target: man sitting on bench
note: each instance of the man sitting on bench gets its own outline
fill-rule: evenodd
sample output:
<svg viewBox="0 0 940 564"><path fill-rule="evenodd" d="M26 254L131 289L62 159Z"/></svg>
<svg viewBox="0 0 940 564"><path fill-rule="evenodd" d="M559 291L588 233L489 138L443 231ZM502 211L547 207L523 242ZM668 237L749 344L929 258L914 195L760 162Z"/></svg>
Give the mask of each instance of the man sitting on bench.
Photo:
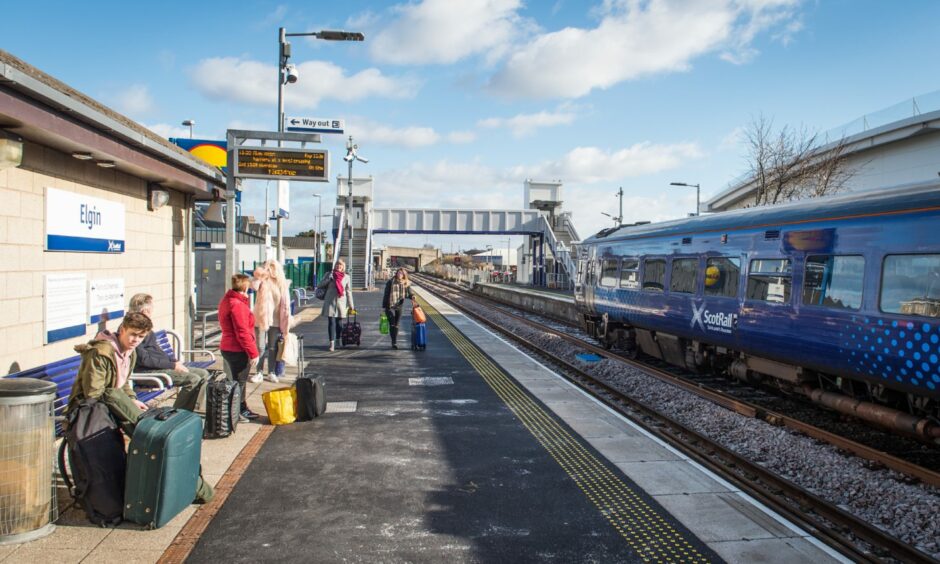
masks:
<svg viewBox="0 0 940 564"><path fill-rule="evenodd" d="M160 346L153 332L150 332L139 346L137 350L137 372L159 372L168 375L179 392L173 407L193 411L201 402L209 373L204 369L193 367L188 367L180 360L172 360ZM152 296L144 293L138 293L131 298L128 311L141 313L151 320L154 306Z"/></svg>
<svg viewBox="0 0 940 564"><path fill-rule="evenodd" d="M81 356L81 363L70 395L67 411L74 409L84 398L94 398L108 406L113 416L127 434L131 435L142 412L148 409L147 405L137 399L130 379L136 360L135 350L153 328L150 319L141 313L127 313L116 334L106 331L100 332L93 341L73 347Z"/></svg>

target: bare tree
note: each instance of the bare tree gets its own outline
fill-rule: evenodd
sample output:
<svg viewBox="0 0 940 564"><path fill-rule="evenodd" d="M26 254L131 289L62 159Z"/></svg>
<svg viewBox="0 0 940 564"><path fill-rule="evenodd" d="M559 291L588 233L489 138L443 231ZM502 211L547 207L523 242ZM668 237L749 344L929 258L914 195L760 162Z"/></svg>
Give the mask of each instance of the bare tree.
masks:
<svg viewBox="0 0 940 564"><path fill-rule="evenodd" d="M796 129L786 126L774 133L773 120L761 115L750 122L743 135L747 148L746 157L750 171L751 181L754 186L756 205L770 205L799 199L822 196L839 192L854 175L856 171L846 166L846 145L844 137L834 144L820 147L817 135L811 133L805 128Z"/></svg>

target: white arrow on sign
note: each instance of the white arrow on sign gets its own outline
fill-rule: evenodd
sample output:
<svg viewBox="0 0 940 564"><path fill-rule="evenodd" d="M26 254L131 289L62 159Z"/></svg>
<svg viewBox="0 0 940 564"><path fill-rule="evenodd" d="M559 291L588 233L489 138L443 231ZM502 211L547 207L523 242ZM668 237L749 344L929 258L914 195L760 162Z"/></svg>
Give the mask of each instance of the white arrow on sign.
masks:
<svg viewBox="0 0 940 564"><path fill-rule="evenodd" d="M345 124L343 119L312 118L308 117L285 117L285 130L297 132L330 133L339 134L344 133L344 128Z"/></svg>

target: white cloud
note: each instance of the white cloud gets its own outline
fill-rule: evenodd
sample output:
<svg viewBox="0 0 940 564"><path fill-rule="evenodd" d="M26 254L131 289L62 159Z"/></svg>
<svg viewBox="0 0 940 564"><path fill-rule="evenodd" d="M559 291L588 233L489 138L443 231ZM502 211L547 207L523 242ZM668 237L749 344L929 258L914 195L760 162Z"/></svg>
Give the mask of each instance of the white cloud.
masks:
<svg viewBox="0 0 940 564"><path fill-rule="evenodd" d="M465 144L470 143L476 140L477 136L475 132L471 131L454 131L447 134L448 141L454 144Z"/></svg>
<svg viewBox="0 0 940 564"><path fill-rule="evenodd" d="M322 99L328 98L353 101L369 97L402 98L413 97L417 90L417 83L413 79L388 77L376 68L369 68L348 76L341 67L328 62L318 61L306 61L298 64L299 82L284 86L285 103L287 107L303 109L315 108ZM210 98L260 105L275 105L277 100L276 66L234 57L202 59L190 72L191 79L199 91Z"/></svg>
<svg viewBox="0 0 940 564"><path fill-rule="evenodd" d="M484 54L492 58L504 53L518 35L528 33L533 26L517 14L522 5L521 0L425 0L421 2L397 5L394 9L398 17L390 24L380 30L369 42L370 54L378 61L396 64L450 64L472 55Z"/></svg>
<svg viewBox="0 0 940 564"><path fill-rule="evenodd" d="M347 134L352 135L357 142L364 145L373 144L408 147L413 148L431 145L440 141L441 136L432 128L415 126L396 128L368 121L356 122L351 121L346 125Z"/></svg>
<svg viewBox="0 0 940 564"><path fill-rule="evenodd" d="M142 84L133 84L124 90L117 93L115 101L118 111L129 116L138 116L149 112L154 108L154 103L147 86Z"/></svg>
<svg viewBox="0 0 940 564"><path fill-rule="evenodd" d="M576 113L563 111L551 112L542 111L534 114L519 114L510 118L489 118L481 120L477 125L487 128L509 128L515 137L522 137L530 134L540 127L546 127L571 124L576 118Z"/></svg>
<svg viewBox="0 0 940 564"><path fill-rule="evenodd" d="M595 89L605 89L623 81L665 72L687 71L694 59L707 53L719 51L723 59L736 63L746 62L758 54L752 44L758 33L783 26L786 42L800 27L793 24L800 0L648 0L606 0L596 12L601 19L596 28L588 29L570 27L537 36L528 44L515 48L503 67L489 82L493 90L504 95L537 98L575 98L583 96Z"/></svg>
<svg viewBox="0 0 940 564"><path fill-rule="evenodd" d="M577 147L558 159L544 162L537 165L520 166L513 169L515 176L523 178L559 178L566 182L591 183L617 180L655 173L675 168L687 160L701 158L704 154L695 143L683 143L667 145L644 142L616 151L606 151L596 147Z"/></svg>

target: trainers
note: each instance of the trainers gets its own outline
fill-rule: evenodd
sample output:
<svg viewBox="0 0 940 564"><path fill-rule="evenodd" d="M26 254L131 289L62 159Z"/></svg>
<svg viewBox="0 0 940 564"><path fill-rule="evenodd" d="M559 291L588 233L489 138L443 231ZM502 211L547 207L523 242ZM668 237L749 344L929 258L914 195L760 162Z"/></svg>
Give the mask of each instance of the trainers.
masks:
<svg viewBox="0 0 940 564"><path fill-rule="evenodd" d="M240 411L240 417L244 420L253 420L258 418L260 416L247 408Z"/></svg>
<svg viewBox="0 0 940 564"><path fill-rule="evenodd" d="M250 421L251 420L242 413L240 413L239 416L239 422L241 423L245 423Z"/></svg>
<svg viewBox="0 0 940 564"><path fill-rule="evenodd" d="M393 349L398 349L398 347L396 343L392 343L392 345L391 345Z"/></svg>
<svg viewBox="0 0 940 564"><path fill-rule="evenodd" d="M333 341L331 341L329 345L329 351L331 351L331 352L335 350L335 346Z"/></svg>
<svg viewBox="0 0 940 564"><path fill-rule="evenodd" d="M269 373L264 376L264 379L272 383L279 383L279 378L276 374Z"/></svg>
<svg viewBox="0 0 940 564"><path fill-rule="evenodd" d="M263 378L261 373L254 373L256 374L252 375L248 378L248 382L253 383L259 383L263 381Z"/></svg>

